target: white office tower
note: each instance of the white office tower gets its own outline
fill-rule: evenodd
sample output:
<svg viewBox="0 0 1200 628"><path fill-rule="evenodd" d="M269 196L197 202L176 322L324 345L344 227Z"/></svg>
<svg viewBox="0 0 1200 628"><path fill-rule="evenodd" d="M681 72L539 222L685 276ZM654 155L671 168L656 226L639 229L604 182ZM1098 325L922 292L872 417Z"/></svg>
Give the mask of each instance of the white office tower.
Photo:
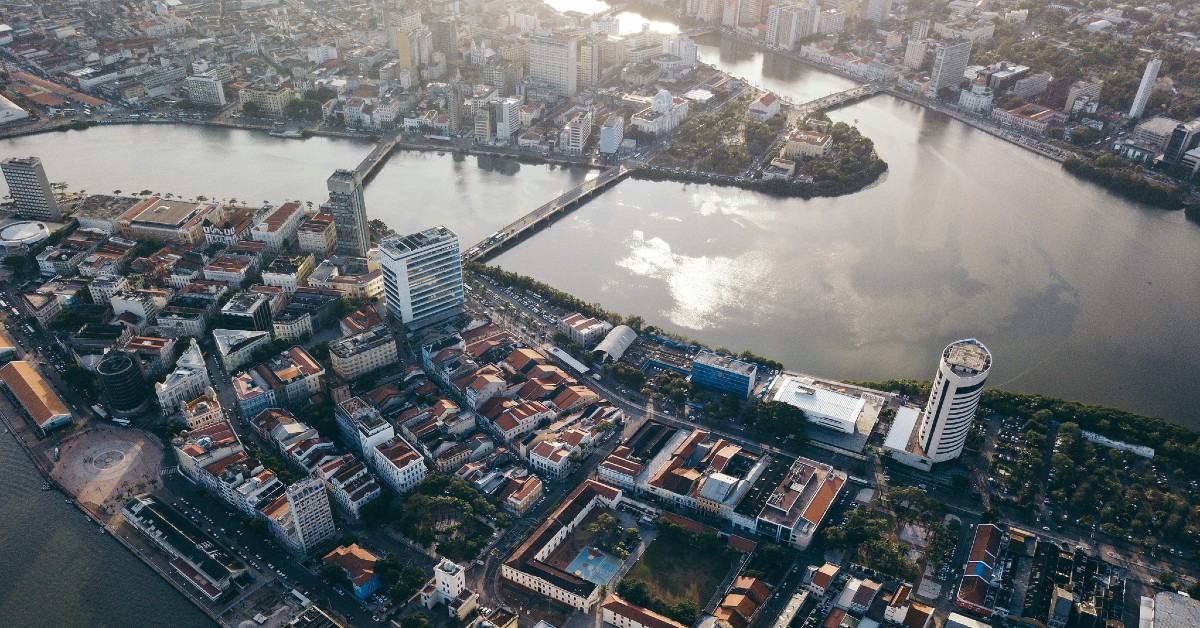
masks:
<svg viewBox="0 0 1200 628"><path fill-rule="evenodd" d="M528 49L529 67L529 78L531 82L544 84L553 88L559 95L569 97L574 96L577 90L578 72L578 40L574 36L557 33L541 33L530 36Z"/></svg>
<svg viewBox="0 0 1200 628"><path fill-rule="evenodd" d="M1158 74L1162 63L1161 58L1156 55L1147 64L1134 100L1129 113L1130 118L1138 118L1142 116L1157 79Z"/></svg>
<svg viewBox="0 0 1200 628"><path fill-rule="evenodd" d="M933 463L943 462L957 458L961 454L980 400L982 391L991 365L991 355L985 346L976 339L967 339L951 343L943 352L927 405L921 417L918 443L925 456Z"/></svg>
<svg viewBox="0 0 1200 628"><path fill-rule="evenodd" d="M940 90L944 88L953 89L957 96L959 86L965 79L965 73L969 63L972 46L971 40L963 40L953 43L940 43L936 49L927 96L935 99L938 95Z"/></svg>
<svg viewBox="0 0 1200 628"><path fill-rule="evenodd" d="M334 538L336 531L324 483L319 477L310 477L299 481L287 488L286 495L292 520L296 543L295 548L306 555L325 542Z"/></svg>
<svg viewBox="0 0 1200 628"><path fill-rule="evenodd" d="M61 215L49 181L39 158L35 157L26 158L8 158L0 162L0 168L7 183L15 212L19 217L53 221L61 221Z"/></svg>
<svg viewBox="0 0 1200 628"><path fill-rule="evenodd" d="M417 328L441 321L461 313L464 298L461 255L457 236L443 225L406 236L393 235L386 238L379 244L381 268L383 272L388 312L397 317L409 328Z"/></svg>

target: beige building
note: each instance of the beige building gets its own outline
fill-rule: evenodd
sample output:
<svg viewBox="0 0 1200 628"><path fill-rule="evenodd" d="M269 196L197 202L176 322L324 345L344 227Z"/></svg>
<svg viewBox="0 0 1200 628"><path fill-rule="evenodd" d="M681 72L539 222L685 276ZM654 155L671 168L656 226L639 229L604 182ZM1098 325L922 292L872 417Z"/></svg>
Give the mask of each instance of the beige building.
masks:
<svg viewBox="0 0 1200 628"><path fill-rule="evenodd" d="M310 253L319 258L323 259L332 254L336 247L336 229L332 213L323 212L312 217L300 225L297 234L298 244L301 251Z"/></svg>
<svg viewBox="0 0 1200 628"><path fill-rule="evenodd" d="M809 130L797 129L790 134L780 156L789 159L812 157L826 157L831 153L833 144L833 137L827 134Z"/></svg>
<svg viewBox="0 0 1200 628"><path fill-rule="evenodd" d="M397 363L398 357L395 339L387 325L377 325L361 333L339 339L329 344L332 368L346 380L353 380L363 375Z"/></svg>
<svg viewBox="0 0 1200 628"><path fill-rule="evenodd" d="M252 85L244 88L239 92L239 101L243 107L249 103L256 105L264 114L274 117L283 117L284 110L288 104L296 98L295 93L290 89L282 86Z"/></svg>
<svg viewBox="0 0 1200 628"><path fill-rule="evenodd" d="M189 430L199 429L213 425L223 420L223 415L221 406L213 388L209 386L201 396L182 404L181 411L182 417Z"/></svg>
<svg viewBox="0 0 1200 628"><path fill-rule="evenodd" d="M45 380L32 363L23 361L13 361L0 368L0 379L20 404L28 416L43 430L48 430L71 422L71 413L52 386Z"/></svg>
<svg viewBox="0 0 1200 628"><path fill-rule="evenodd" d="M385 290L383 274L379 267L371 271L366 257L333 256L321 262L308 278L308 286L329 288L343 291L345 297L353 299L363 299L382 298Z"/></svg>
<svg viewBox="0 0 1200 628"><path fill-rule="evenodd" d="M201 242L205 239L204 224L207 219L211 223L220 222L222 215L216 204L163 199L158 197L150 197L138 203L127 211L117 220L116 227L119 233L133 239L150 239L162 241L179 241L191 243Z"/></svg>

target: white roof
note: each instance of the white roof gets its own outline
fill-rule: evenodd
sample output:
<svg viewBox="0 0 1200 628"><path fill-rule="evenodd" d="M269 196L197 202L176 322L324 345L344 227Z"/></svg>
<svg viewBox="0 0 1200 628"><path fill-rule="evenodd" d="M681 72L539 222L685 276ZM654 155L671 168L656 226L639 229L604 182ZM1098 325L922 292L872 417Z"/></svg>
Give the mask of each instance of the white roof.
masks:
<svg viewBox="0 0 1200 628"><path fill-rule="evenodd" d="M587 373L590 369L566 352L556 347L550 348L550 353L555 357L563 362L573 369L580 373Z"/></svg>
<svg viewBox="0 0 1200 628"><path fill-rule="evenodd" d="M902 406L898 410L884 444L885 449L906 450L912 432L920 415L920 410L910 406Z"/></svg>
<svg viewBox="0 0 1200 628"><path fill-rule="evenodd" d="M779 389L774 399L802 409L807 415L822 417L852 424L856 423L865 403L865 399L814 386L807 385L794 378L787 378Z"/></svg>

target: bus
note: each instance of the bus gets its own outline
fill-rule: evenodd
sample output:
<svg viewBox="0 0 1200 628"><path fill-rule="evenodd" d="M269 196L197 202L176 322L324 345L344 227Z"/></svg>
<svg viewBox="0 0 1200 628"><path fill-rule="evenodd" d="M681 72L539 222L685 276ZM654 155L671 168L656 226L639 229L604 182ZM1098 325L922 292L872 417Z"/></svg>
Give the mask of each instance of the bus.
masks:
<svg viewBox="0 0 1200 628"><path fill-rule="evenodd" d="M102 418L108 418L108 414L100 405L97 404L90 407L96 414Z"/></svg>
<svg viewBox="0 0 1200 628"><path fill-rule="evenodd" d="M129 420L115 417L111 419L114 423L123 427L128 427L132 424Z"/></svg>

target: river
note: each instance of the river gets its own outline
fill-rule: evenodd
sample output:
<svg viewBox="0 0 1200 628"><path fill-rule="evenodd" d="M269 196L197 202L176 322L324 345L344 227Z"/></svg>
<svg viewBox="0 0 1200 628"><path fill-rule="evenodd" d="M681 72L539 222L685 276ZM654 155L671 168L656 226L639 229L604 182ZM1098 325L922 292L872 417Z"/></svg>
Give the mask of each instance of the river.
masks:
<svg viewBox="0 0 1200 628"><path fill-rule="evenodd" d="M83 514L56 491L39 491L43 478L10 433L0 434L0 514L0 614L5 625L26 627L97 626L212 626L212 621L110 536L100 534L97 524L87 522Z"/></svg>
<svg viewBox="0 0 1200 628"><path fill-rule="evenodd" d="M885 180L871 189L838 199L782 200L730 188L627 180L496 260L502 266L710 344L752 349L802 371L849 379L933 376L939 350L951 340L974 335L989 345L996 359L991 384L1142 411L1200 429L1200 389L1190 384L1199 356L1200 230L1181 216L1131 204L1064 174L1057 164L943 116L891 97L878 96L831 115L860 126L892 167ZM322 200L331 170L354 167L371 149L366 142L340 138L276 139L261 133L171 125L127 125L0 140L0 156L40 155L52 179L89 192L151 191L256 201ZM0 470L7 478L0 495L0 615L16 625L135 625L150 616L174 626L204 623L205 618L112 540L103 537L55 493L40 493L35 469L7 435L0 439ZM581 181L586 171L448 154L400 152L389 160L365 191L369 213L402 232L445 223L468 245ZM848 81L741 43L704 39L701 58L799 101L849 87ZM635 30L641 16L622 14L622 31Z"/></svg>

